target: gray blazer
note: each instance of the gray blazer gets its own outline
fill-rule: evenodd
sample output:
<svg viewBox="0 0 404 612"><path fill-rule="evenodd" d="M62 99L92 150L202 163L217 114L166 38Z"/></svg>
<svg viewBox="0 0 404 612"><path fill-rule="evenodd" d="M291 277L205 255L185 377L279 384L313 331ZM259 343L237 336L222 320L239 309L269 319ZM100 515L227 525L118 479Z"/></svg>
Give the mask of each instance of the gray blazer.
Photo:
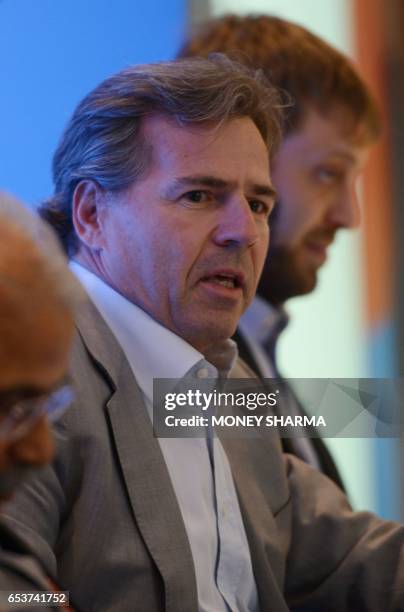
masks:
<svg viewBox="0 0 404 612"><path fill-rule="evenodd" d="M51 574L57 569L58 580L84 610L98 612L196 612L198 608L196 584L192 557L180 511L157 439L153 437L152 428L139 388L120 347L94 306L89 303L83 307L78 320L78 335L72 358L72 376L78 400L57 426L58 453L53 465L20 491L2 519L33 547ZM223 440L232 470L249 544L262 612L286 612L290 607L297 610L392 612L404 609L404 527L397 524L382 521L367 513L353 513L344 496L331 481L294 457L282 454L279 439L276 432L261 438Z"/></svg>

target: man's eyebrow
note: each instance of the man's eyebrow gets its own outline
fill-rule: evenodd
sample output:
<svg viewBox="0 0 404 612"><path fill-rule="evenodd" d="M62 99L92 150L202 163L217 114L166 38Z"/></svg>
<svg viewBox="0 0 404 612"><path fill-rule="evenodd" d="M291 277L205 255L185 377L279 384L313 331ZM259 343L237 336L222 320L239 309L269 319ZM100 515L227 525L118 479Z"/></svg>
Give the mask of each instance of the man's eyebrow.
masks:
<svg viewBox="0 0 404 612"><path fill-rule="evenodd" d="M267 185L253 184L251 187L252 192L257 195L261 195L270 197L271 199L276 200L278 195L276 190L271 186Z"/></svg>
<svg viewBox="0 0 404 612"><path fill-rule="evenodd" d="M64 386L68 386L72 383L68 374L62 377L51 385L50 387L44 388L28 385L18 385L4 390L0 390L0 401L9 400L13 400L20 401L26 399L32 399L46 395L49 395L53 392Z"/></svg>
<svg viewBox="0 0 404 612"><path fill-rule="evenodd" d="M176 178L169 186L165 193L165 195L169 197L175 195L179 189L193 186L198 187L209 187L215 189L231 189L235 187L236 183L232 181L228 181L209 175L194 175L190 176ZM250 189L254 195L261 195L276 199L277 195L276 191L270 184L256 184L254 183L250 185Z"/></svg>
<svg viewBox="0 0 404 612"><path fill-rule="evenodd" d="M169 196L171 195L175 196L180 189L191 187L207 187L215 189L220 189L231 188L233 184L220 178L208 175L190 175L192 176L179 177L174 179L167 189L165 195Z"/></svg>
<svg viewBox="0 0 404 612"><path fill-rule="evenodd" d="M38 397L44 394L44 390L35 387L27 386L16 386L5 390L0 391L0 401L8 400L12 400L16 399L16 401L31 398Z"/></svg>
<svg viewBox="0 0 404 612"><path fill-rule="evenodd" d="M329 155L329 159L331 160L335 159L353 164L356 163L356 158L353 154L348 151L342 150L332 150Z"/></svg>

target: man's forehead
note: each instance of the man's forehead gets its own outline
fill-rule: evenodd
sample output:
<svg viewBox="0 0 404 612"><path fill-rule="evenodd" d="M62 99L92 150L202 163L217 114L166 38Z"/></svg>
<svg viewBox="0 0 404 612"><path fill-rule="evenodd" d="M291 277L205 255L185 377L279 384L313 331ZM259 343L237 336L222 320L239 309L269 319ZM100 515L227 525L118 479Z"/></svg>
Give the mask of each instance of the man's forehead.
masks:
<svg viewBox="0 0 404 612"><path fill-rule="evenodd" d="M312 106L308 108L300 125L285 137L284 144L294 146L297 150L301 148L302 152L312 151L313 156L333 156L349 164L362 163L362 152L367 152L372 143L369 137L368 128L364 122L355 122L351 110L340 106L326 113L322 113Z"/></svg>
<svg viewBox="0 0 404 612"><path fill-rule="evenodd" d="M2 312L0 308L0 336L2 340L0 348L0 389L18 386L41 389L46 389L56 383L62 376L66 370L73 330L73 322L70 312L45 307L36 309L30 314L21 307L20 312L12 319L2 319Z"/></svg>
<svg viewBox="0 0 404 612"><path fill-rule="evenodd" d="M146 181L152 177L171 182L174 190L177 186L205 185L219 188L219 182L224 187L234 183L250 184L258 194L273 190L270 180L270 163L268 149L258 129L249 117L239 117L220 123L211 123L179 125L174 119L163 115L152 115L144 120L143 137L150 148L151 156L149 170L144 177Z"/></svg>
<svg viewBox="0 0 404 612"><path fill-rule="evenodd" d="M172 149L177 145L181 145L185 140L189 144L195 143L196 147L201 140L206 145L213 144L219 139L226 134L228 130L235 126L249 126L249 129L256 132L257 136L267 151L269 151L263 137L253 119L248 116L236 116L220 121L215 122L211 121L182 123L174 117L161 113L154 113L143 118L141 130L144 137L149 141L151 146L156 142L160 144L168 144Z"/></svg>

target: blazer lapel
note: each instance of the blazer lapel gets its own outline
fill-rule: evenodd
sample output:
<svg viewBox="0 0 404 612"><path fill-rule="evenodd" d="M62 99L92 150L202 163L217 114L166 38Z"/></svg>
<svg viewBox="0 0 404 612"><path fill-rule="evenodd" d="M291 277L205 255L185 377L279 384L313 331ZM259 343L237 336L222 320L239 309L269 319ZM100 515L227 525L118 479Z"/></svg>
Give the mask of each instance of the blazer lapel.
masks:
<svg viewBox="0 0 404 612"><path fill-rule="evenodd" d="M78 328L88 350L108 379L112 389L112 394L107 404L107 409L111 425L112 433L126 488L136 524L153 559L164 581L167 612L173 611L197 609L197 590L192 556L181 513L158 441L154 436L151 422L140 391L128 362L114 336L93 304L89 302L88 307L83 308L78 318Z"/></svg>

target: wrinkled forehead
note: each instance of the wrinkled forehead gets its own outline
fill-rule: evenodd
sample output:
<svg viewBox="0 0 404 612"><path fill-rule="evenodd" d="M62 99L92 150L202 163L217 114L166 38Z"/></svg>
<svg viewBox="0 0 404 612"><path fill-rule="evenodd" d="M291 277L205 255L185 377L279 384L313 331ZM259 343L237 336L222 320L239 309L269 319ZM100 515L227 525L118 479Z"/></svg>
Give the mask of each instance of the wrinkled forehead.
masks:
<svg viewBox="0 0 404 612"><path fill-rule="evenodd" d="M268 174L269 160L269 154L267 146L254 122L248 117L239 117L220 122L211 122L193 123L182 125L172 119L167 119L165 115L152 115L144 120L142 136L149 145L149 165L143 176L146 179L150 178L150 173L160 169L168 176L170 172L179 177L191 173L196 175L209 174L219 177L222 172L233 174L238 161L243 160L243 167L249 166L252 157L257 158L257 163L253 166L258 170L264 164L266 176Z"/></svg>

